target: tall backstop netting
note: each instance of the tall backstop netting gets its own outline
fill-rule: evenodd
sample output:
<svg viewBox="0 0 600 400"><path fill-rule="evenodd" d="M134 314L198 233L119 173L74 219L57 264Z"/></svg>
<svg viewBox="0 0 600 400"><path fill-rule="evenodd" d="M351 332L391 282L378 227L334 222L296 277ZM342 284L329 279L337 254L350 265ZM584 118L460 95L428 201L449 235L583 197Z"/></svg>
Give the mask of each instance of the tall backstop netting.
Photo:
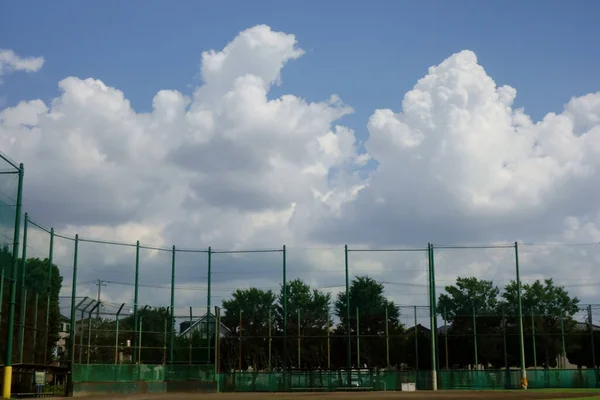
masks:
<svg viewBox="0 0 600 400"><path fill-rule="evenodd" d="M23 168L3 156L0 171L0 300L3 367L3 394L24 393L112 394L216 391L233 392L491 389L600 387L600 306L581 300L594 295L600 285L595 279L600 251L598 243L560 244L506 243L487 245L454 245L426 244L409 248L372 248L355 245L323 248L276 247L260 249L186 248L160 242L160 235L137 238L121 237L119 232L97 232L97 228L78 233L56 230L20 211Z"/></svg>

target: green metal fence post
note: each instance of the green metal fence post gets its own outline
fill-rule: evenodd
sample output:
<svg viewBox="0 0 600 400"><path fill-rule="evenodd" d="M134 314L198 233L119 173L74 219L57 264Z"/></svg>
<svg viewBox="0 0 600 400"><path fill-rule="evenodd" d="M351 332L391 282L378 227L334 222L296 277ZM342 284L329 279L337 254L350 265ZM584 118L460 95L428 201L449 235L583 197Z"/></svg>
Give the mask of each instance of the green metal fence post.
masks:
<svg viewBox="0 0 600 400"><path fill-rule="evenodd" d="M142 341L143 321L143 314L139 319L138 343L138 350L137 348L138 354L138 363L141 363L142 361L141 353L142 349ZM166 363L166 328L165 331L165 352L164 363ZM167 325L165 320L165 326Z"/></svg>
<svg viewBox="0 0 600 400"><path fill-rule="evenodd" d="M212 273L211 268L212 268L211 263L212 263L211 259L212 251L211 247L208 247L207 283L207 310L206 315L207 337L207 361L210 365L211 355L211 345L210 328L211 298L211 277ZM216 324L215 327L216 330Z"/></svg>
<svg viewBox="0 0 600 400"><path fill-rule="evenodd" d="M431 328L431 351L432 373L432 388L435 392L437 389L437 348L436 309L435 284L434 269L434 259L433 246L430 242L428 245L429 263L430 308Z"/></svg>
<svg viewBox="0 0 600 400"><path fill-rule="evenodd" d="M537 369L537 358L536 341L535 322L534 309L532 306L530 309L531 315L532 335L533 355L534 368Z"/></svg>
<svg viewBox="0 0 600 400"><path fill-rule="evenodd" d="M515 255L516 276L517 290L518 312L519 324L520 346L520 350L521 372L522 378L525 382L527 375L525 360L524 330L523 326L522 303L522 293L520 277L518 249L518 243L516 242L514 243ZM522 388L527 390L527 385Z"/></svg>
<svg viewBox="0 0 600 400"><path fill-rule="evenodd" d="M283 387L284 391L288 390L287 389L287 359L288 355L287 346L287 320L288 316L287 311L287 292L286 269L286 247L287 246L283 245L282 252L282 274L283 298L283 302L282 306L283 312L283 353L283 361L282 359L283 367L284 380Z"/></svg>
<svg viewBox="0 0 600 400"><path fill-rule="evenodd" d="M134 311L133 309L134 317L134 322L133 355L133 364L137 363L137 359L138 353L136 350L138 346L138 337L137 333L139 328L138 301L139 301L139 271L140 249L140 242L139 239L136 243L135 270L134 293Z"/></svg>
<svg viewBox="0 0 600 400"><path fill-rule="evenodd" d="M20 296L21 306L19 320L20 327L19 340L19 362L23 364L23 356L25 335L26 313L27 293L25 281L26 281L27 250L28 234L28 213L24 213L23 238L22 252L21 265L21 291Z"/></svg>
<svg viewBox="0 0 600 400"><path fill-rule="evenodd" d="M21 264L21 268L20 275L21 283L20 298L21 306L19 314L19 341L18 345L19 353L19 362L23 363L24 334L25 328L25 321L27 296L27 292L25 283L26 279L27 249L28 218L28 213L24 213L23 238Z"/></svg>
<svg viewBox="0 0 600 400"><path fill-rule="evenodd" d="M22 204L22 193L24 173L24 165L20 163L18 173L18 188L17 197L13 238L12 261L12 266L10 286L10 292L8 316L7 334L5 352L4 368L3 387L3 398L7 399L11 397L12 369L12 357L14 329L14 323L16 299L16 279L18 271L18 257L20 233L21 210Z"/></svg>
<svg viewBox="0 0 600 400"><path fill-rule="evenodd" d="M509 371L508 356L506 328L507 324L505 312L505 310L503 307L502 312L503 336L504 361L506 373L507 378L509 378L510 376ZM507 379L507 385L510 381Z"/></svg>
<svg viewBox="0 0 600 400"><path fill-rule="evenodd" d="M562 357L561 363L563 366L563 368L566 368L566 346L565 342L564 323L564 311L561 311L560 321L561 329L561 337L562 349L561 353Z"/></svg>
<svg viewBox="0 0 600 400"><path fill-rule="evenodd" d="M473 324L473 328L474 348L474 369L479 369L478 350L477 337L476 316L476 312L474 303L472 308Z"/></svg>
<svg viewBox="0 0 600 400"><path fill-rule="evenodd" d="M37 339L38 325L38 315L39 297L39 293L36 292L35 296L34 309L34 330L32 352L32 363L35 364L36 356Z"/></svg>
<svg viewBox="0 0 600 400"><path fill-rule="evenodd" d="M331 353L330 332L330 328L331 328L330 324L330 320L329 307L327 310L327 333L326 331L327 337L327 369L330 370L331 368Z"/></svg>
<svg viewBox="0 0 600 400"><path fill-rule="evenodd" d="M272 310L273 309L269 308L268 315L268 372L272 372L271 360L272 354Z"/></svg>
<svg viewBox="0 0 600 400"><path fill-rule="evenodd" d="M50 233L49 259L48 274L48 285L47 289L46 312L45 323L46 329L44 351L44 365L46 365L47 361L48 346L50 317L50 305L52 293L51 294L52 282L53 258L54 236L54 228L50 228Z"/></svg>
<svg viewBox="0 0 600 400"><path fill-rule="evenodd" d="M79 238L77 233L75 236L73 268L72 279L71 302L70 328L69 337L69 370L70 372L67 376L67 390L68 392L72 391L72 383L73 381L72 370L75 363L75 332L76 320L75 305L77 282L77 270L78 250Z"/></svg>
<svg viewBox="0 0 600 400"><path fill-rule="evenodd" d="M349 371L348 374L348 384L350 384L351 355L351 327L350 312L349 279L348 247L346 244L344 248L345 256L345 287L346 309L346 314L347 322L346 326L347 332L347 367Z"/></svg>
<svg viewBox="0 0 600 400"><path fill-rule="evenodd" d="M238 372L242 372L242 336L243 322L242 318L243 310L239 309L239 340L238 361Z"/></svg>
<svg viewBox="0 0 600 400"><path fill-rule="evenodd" d="M23 319L21 323L20 330L20 337L22 337L23 338L19 340L19 362L22 363L23 361L24 342L25 318L27 307L26 307L28 291L27 288L22 288L23 291L22 298L24 301L21 306L21 312L23 316Z"/></svg>
<svg viewBox="0 0 600 400"><path fill-rule="evenodd" d="M388 318L389 320L388 313L388 307L386 307L385 310L385 326L386 346L386 365L389 370L390 364L390 360L389 341L389 326L388 328L389 323Z"/></svg>
<svg viewBox="0 0 600 400"><path fill-rule="evenodd" d="M298 308L297 313L297 347L298 365L298 369L302 368L301 367L301 324L300 311Z"/></svg>
<svg viewBox="0 0 600 400"><path fill-rule="evenodd" d="M5 269L4 265L1 265L0 268L0 325L1 327L2 320L1 315L2 317L3 302L4 282L5 273Z"/></svg>
<svg viewBox="0 0 600 400"><path fill-rule="evenodd" d="M592 363L594 370L596 370L597 366L595 350L594 334L592 314L592 306L588 304L588 320L590 332L591 343Z"/></svg>
<svg viewBox="0 0 600 400"><path fill-rule="evenodd" d="M189 339L189 359L188 361L190 365L192 364L193 340L193 334L192 330L193 320L193 310L191 306L189 308L189 324L190 322L189 331L190 335ZM199 328L201 331L201 324L199 324ZM206 362L210 363L210 359ZM207 314L207 318L208 320L208 316ZM207 323L208 325L208 321L207 319Z"/></svg>
<svg viewBox="0 0 600 400"><path fill-rule="evenodd" d="M356 335L357 341L356 345L357 359L357 364L356 368L358 369L362 368L360 366L360 336L359 311L359 307L356 307Z"/></svg>
<svg viewBox="0 0 600 400"><path fill-rule="evenodd" d="M169 355L169 362L172 364L174 360L174 335L175 331L174 320L174 309L175 287L175 264L176 248L173 244L172 249L172 254L171 277L171 288L170 311L170 332Z"/></svg>
<svg viewBox="0 0 600 400"><path fill-rule="evenodd" d="M215 373L215 377L217 388L217 393L221 393L220 384L220 325L221 321L220 316L220 311L219 307L215 306L215 349L215 363L214 367Z"/></svg>

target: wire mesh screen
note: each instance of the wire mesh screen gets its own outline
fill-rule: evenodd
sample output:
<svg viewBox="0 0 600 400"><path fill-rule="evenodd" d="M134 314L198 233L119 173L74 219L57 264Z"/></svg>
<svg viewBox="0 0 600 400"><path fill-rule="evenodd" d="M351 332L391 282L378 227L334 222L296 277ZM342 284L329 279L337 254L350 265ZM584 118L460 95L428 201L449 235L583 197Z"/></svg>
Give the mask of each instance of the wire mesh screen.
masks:
<svg viewBox="0 0 600 400"><path fill-rule="evenodd" d="M13 254L19 250L14 247L15 234L18 211L17 207L19 194L19 169L11 162L3 156L0 160L0 314L0 333L3 339L7 337L8 319L10 306L11 282L17 284L18 271L13 271L14 263ZM18 343L14 340L12 352L13 360L18 347ZM1 354L4 361L6 347L2 345ZM17 332L18 328L15 324L13 334Z"/></svg>

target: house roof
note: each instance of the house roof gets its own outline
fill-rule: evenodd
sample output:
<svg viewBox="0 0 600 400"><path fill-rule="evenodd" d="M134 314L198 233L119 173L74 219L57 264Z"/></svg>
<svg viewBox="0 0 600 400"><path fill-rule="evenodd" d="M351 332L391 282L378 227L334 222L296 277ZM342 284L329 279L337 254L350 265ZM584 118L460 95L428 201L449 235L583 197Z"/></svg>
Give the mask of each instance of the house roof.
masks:
<svg viewBox="0 0 600 400"><path fill-rule="evenodd" d="M185 329L184 331L180 332L179 336L181 336L187 333L196 326L204 321L207 317L207 315L209 319L215 319L215 316L211 313L207 313L209 314L205 314L194 321L193 322L190 326ZM225 331L226 333L230 333L230 329L226 327L223 323L220 323L220 329Z"/></svg>

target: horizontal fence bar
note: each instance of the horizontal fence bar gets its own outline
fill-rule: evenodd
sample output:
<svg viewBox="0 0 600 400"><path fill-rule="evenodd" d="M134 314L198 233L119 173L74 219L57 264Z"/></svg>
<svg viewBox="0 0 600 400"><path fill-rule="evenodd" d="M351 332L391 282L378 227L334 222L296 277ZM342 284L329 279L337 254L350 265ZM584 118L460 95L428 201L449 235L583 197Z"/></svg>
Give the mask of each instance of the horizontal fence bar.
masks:
<svg viewBox="0 0 600 400"><path fill-rule="evenodd" d="M36 222L30 218L28 218L28 223L30 223L35 226L41 229L49 234L51 233L49 229Z"/></svg>
<svg viewBox="0 0 600 400"><path fill-rule="evenodd" d="M20 170L20 168L18 164L10 159L9 157L4 154L5 153L0 152L0 158L7 162L9 164L17 170L17 174Z"/></svg>
<svg viewBox="0 0 600 400"><path fill-rule="evenodd" d="M284 251L281 249L266 249L264 250L214 250L213 249L212 254L235 254L254 253L280 253Z"/></svg>
<svg viewBox="0 0 600 400"><path fill-rule="evenodd" d="M467 246L453 245L448 245L432 244L432 247L439 249L505 249L514 248L515 246L514 244L508 245L471 245Z"/></svg>
<svg viewBox="0 0 600 400"><path fill-rule="evenodd" d="M79 242L83 242L100 244L113 245L127 247L136 247L136 244L132 244L117 242L108 241L92 239L87 239L79 237Z"/></svg>
<svg viewBox="0 0 600 400"><path fill-rule="evenodd" d="M394 249L354 249L348 248L348 252L425 252L429 249L425 248L416 248Z"/></svg>

